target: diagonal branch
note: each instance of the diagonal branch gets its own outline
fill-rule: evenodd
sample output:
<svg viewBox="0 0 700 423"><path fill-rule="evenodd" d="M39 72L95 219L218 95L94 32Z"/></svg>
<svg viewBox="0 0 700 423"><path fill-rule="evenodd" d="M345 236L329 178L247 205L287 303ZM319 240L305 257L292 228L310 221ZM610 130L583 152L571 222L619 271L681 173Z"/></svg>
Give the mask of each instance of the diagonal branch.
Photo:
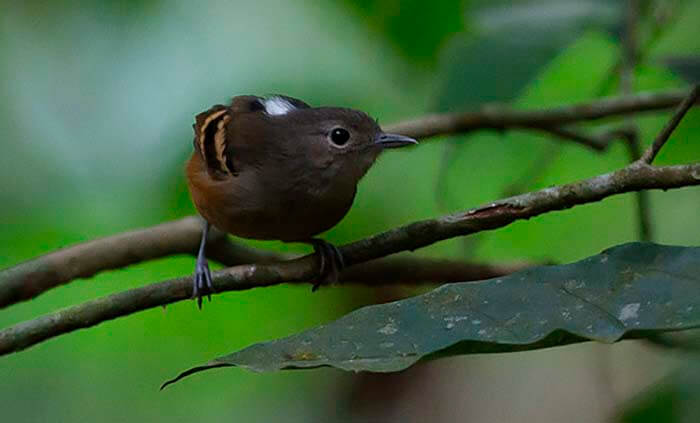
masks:
<svg viewBox="0 0 700 423"><path fill-rule="evenodd" d="M686 96L681 104L677 108L675 113L655 139L650 147L643 155L641 160L647 164L651 164L660 150L667 141L672 133L689 110L692 107L697 103L700 96L700 85L695 85L690 92L690 94Z"/></svg>
<svg viewBox="0 0 700 423"><path fill-rule="evenodd" d="M132 264L179 254L196 255L201 235L201 220L192 216L146 228L74 245L36 258L0 272L0 308L31 299L51 289L79 278L88 278L102 271L122 268ZM483 279L507 274L533 265L533 263L522 262L495 264L413 257L409 258L398 257L379 260L362 266L351 267L342 272L339 281L371 285L392 284L440 283ZM265 250L252 248L233 242L222 232L212 228L207 249L208 257L228 267L246 263L269 263L293 258L293 256L274 253Z"/></svg>
<svg viewBox="0 0 700 423"><path fill-rule="evenodd" d="M647 189L668 189L700 185L700 163L676 166L656 167L637 161L620 170L577 182L544 189L506 199L478 208L434 219L421 221L391 230L375 236L339 247L348 265L354 265L402 251L413 250L447 239L502 227L521 219L528 219L548 212L567 209L579 205L599 201L610 196ZM93 326L105 321L147 309L187 299L191 297L191 278L183 277L129 290L97 299L24 322L0 331L0 355L22 350L48 339L79 329ZM290 282L309 281L317 275L317 262L312 254L291 261L237 266L214 272L214 286L217 292L242 290Z"/></svg>

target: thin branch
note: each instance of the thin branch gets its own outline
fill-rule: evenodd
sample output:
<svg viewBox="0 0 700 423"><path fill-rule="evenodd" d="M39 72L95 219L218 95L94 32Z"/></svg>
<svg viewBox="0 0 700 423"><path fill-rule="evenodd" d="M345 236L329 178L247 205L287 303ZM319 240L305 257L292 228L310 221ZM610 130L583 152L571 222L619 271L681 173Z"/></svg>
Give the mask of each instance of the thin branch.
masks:
<svg viewBox="0 0 700 423"><path fill-rule="evenodd" d="M640 241L652 241L653 237L653 233L651 217L651 208L649 194L647 191L640 191L636 193L636 201L638 221L639 237ZM641 150L638 127L635 125L627 132L626 139L626 145L630 162L637 161L641 154Z"/></svg>
<svg viewBox="0 0 700 423"><path fill-rule="evenodd" d="M638 48L640 11L638 0L627 0L625 9L624 30L622 37L620 79L620 87L622 95L632 95L635 88L635 71L639 58L640 53ZM638 191L636 197L639 239L643 241L652 241L652 228L649 193L645 191ZM625 124L627 128L624 134L630 162L637 160L641 153L639 128L633 116L628 116Z"/></svg>
<svg viewBox="0 0 700 423"><path fill-rule="evenodd" d="M613 141L620 139L625 139L627 135L625 129L620 128L609 130L599 134L588 134L582 131L569 127L554 127L539 128L541 131L549 133L563 139L572 141L587 147L595 151L601 152L606 151Z"/></svg>
<svg viewBox="0 0 700 423"><path fill-rule="evenodd" d="M56 251L20 264L11 268L0 271L0 308L22 301L28 300L50 289L79 278L88 278L101 271L122 268L132 264L178 254L196 254L201 233L201 223L198 218L189 217L149 228L125 233L90 241ZM266 262L279 260L281 256L260 250L256 250L229 242L223 233L213 230L207 252L212 259L229 266L249 262Z"/></svg>
<svg viewBox="0 0 700 423"><path fill-rule="evenodd" d="M146 228L74 245L36 258L0 272L0 308L31 299L46 291L76 279L90 277L101 271L117 269L136 263L178 254L196 255L201 234L201 220L195 216L177 220ZM476 280L500 276L534 265L534 263L523 262L494 264L449 260L441 260L415 257L407 258L396 257L383 259L361 266L350 267L341 273L340 282L371 285L386 284L424 284ZM248 247L230 241L226 235L216 229L212 229L207 249L208 257L228 267L246 263L267 263L291 259L293 255L285 255Z"/></svg>
<svg viewBox="0 0 700 423"><path fill-rule="evenodd" d="M637 40L636 57L635 58L637 63L646 62L655 45L662 39L669 29L673 27L681 14L681 8L679 2L662 0L655 5L656 10L652 10L649 17L641 16L638 12L636 17L637 21L637 27L635 36ZM600 96L608 92L613 84L617 82L624 64L624 57L620 57L616 63L611 67L601 87L598 91Z"/></svg>
<svg viewBox="0 0 700 423"><path fill-rule="evenodd" d="M696 104L700 96L700 85L695 85L689 93L677 108L672 117L655 139L653 143L647 151L643 155L640 160L648 164L651 164L660 150L667 141L672 133L689 110L692 107Z"/></svg>
<svg viewBox="0 0 700 423"><path fill-rule="evenodd" d="M574 123L628 115L642 112L666 110L675 107L687 97L687 90L652 93L643 93L630 96L611 98L557 107L528 110L515 110L499 107L490 107L474 112L435 114L387 126L385 130L419 138L424 138L462 133L478 130L491 129L495 130L514 129L525 129L542 130L546 128L563 126Z"/></svg>
<svg viewBox="0 0 700 423"><path fill-rule="evenodd" d="M668 189L700 185L700 163L676 166L654 167L638 161L620 170L577 182L549 188L509 198L478 208L434 219L417 222L385 232L381 234L339 247L347 264L354 265L402 251L411 251L447 239L502 227L518 220L531 218L548 212L567 209L579 205L599 201L610 196L646 189ZM79 329L96 325L104 321L131 314L143 310L187 299L191 296L191 277L182 277L110 295L24 322L0 331L0 355L22 350L45 340ZM317 273L317 262L315 256L310 255L289 261L265 264L235 266L214 273L214 288L219 293L285 283L313 280Z"/></svg>

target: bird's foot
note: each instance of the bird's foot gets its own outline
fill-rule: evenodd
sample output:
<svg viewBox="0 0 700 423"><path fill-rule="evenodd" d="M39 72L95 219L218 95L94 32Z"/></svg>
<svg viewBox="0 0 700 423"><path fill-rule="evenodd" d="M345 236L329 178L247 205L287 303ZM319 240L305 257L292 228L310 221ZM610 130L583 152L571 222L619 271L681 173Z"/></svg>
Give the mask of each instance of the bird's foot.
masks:
<svg viewBox="0 0 700 423"><path fill-rule="evenodd" d="M197 300L198 307L201 311L203 297L206 295L211 302L211 295L214 291L212 283L212 278L207 259L203 255L199 255L197 258L193 283L192 298Z"/></svg>
<svg viewBox="0 0 700 423"><path fill-rule="evenodd" d="M312 239L310 242L313 246L315 252L319 257L320 265L319 276L313 283L312 292L316 291L321 285L336 283L339 277L340 271L346 266L341 252L336 246L321 239Z"/></svg>

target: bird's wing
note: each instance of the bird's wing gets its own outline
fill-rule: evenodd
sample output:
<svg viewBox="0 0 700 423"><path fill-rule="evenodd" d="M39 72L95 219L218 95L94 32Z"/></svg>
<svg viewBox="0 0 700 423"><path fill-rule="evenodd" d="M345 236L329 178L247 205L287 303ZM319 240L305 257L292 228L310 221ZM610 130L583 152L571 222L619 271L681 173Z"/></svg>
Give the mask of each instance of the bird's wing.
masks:
<svg viewBox="0 0 700 423"><path fill-rule="evenodd" d="M208 172L214 176L221 177L236 173L233 168L232 161L226 151L226 126L231 119L230 109L222 105L216 105L197 115L193 126L194 132L194 145L195 149L200 155L206 164Z"/></svg>

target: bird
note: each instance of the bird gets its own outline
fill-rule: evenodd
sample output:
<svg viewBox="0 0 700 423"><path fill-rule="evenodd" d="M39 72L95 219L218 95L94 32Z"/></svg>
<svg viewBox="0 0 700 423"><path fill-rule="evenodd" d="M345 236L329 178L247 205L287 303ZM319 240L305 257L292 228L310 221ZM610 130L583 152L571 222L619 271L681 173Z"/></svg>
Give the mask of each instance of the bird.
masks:
<svg viewBox="0 0 700 423"><path fill-rule="evenodd" d="M414 138L382 131L377 121L364 112L345 107L313 107L298 99L283 95L241 95L233 97L229 105L218 104L195 116L194 125L194 150L186 164L185 173L190 194L195 207L203 219L201 239L195 265L192 294L201 310L202 296L210 297L214 289L205 250L210 225L240 238L305 243L312 245L319 258L319 279L314 282L313 291L323 283L335 281L345 264L338 247L315 236L335 226L348 212L356 195L358 182L364 176L383 150L417 144Z"/></svg>

